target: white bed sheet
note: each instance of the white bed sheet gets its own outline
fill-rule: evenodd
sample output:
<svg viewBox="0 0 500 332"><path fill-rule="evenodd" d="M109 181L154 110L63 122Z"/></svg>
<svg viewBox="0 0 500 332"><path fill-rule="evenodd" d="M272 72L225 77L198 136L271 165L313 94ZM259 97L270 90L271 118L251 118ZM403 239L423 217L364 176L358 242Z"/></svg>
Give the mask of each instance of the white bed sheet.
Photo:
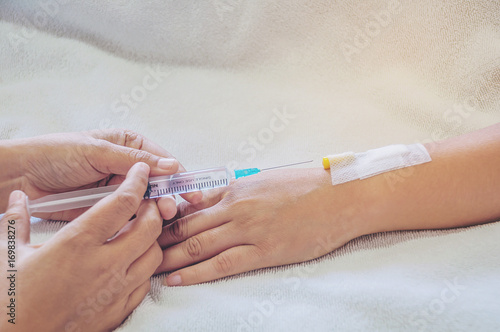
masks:
<svg viewBox="0 0 500 332"><path fill-rule="evenodd" d="M389 144L426 142L465 133L500 121L500 5L494 1L373 1L369 2L292 0L286 2L257 0L174 1L170 0L70 1L47 0L36 3L30 1L0 2L0 138L7 139L49 133L121 126L138 131L162 144L190 170L227 164L232 167L262 167L314 158L316 168L325 154L365 150ZM118 331L176 331L199 330L234 331L314 331L349 330L496 331L500 329L500 222L465 229L377 234L357 239L317 261L256 271L205 284L178 288L164 288L155 276L150 294ZM33 223L33 242L47 240L62 224L43 221ZM279 131L269 124L275 116L283 125ZM259 149L252 147L252 138L261 143Z"/></svg>

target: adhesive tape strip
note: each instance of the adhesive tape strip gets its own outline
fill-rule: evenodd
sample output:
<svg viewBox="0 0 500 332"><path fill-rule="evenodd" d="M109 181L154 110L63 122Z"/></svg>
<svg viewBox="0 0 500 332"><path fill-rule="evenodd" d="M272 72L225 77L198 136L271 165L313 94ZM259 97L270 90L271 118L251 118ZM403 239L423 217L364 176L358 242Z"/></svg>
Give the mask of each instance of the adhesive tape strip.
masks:
<svg viewBox="0 0 500 332"><path fill-rule="evenodd" d="M331 168L332 184L335 185L359 179L363 179L383 173L402 168L416 165L432 161L430 155L422 144L417 143L410 145L392 145L367 151L362 153L356 153L350 152L334 155L330 155L324 158L323 165L325 169Z"/></svg>

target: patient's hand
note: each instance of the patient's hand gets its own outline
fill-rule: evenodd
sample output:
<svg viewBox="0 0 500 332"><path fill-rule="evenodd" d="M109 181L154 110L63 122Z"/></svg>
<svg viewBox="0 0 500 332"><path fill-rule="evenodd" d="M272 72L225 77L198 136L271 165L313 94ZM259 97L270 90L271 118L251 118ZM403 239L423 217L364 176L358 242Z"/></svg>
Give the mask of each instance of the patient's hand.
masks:
<svg viewBox="0 0 500 332"><path fill-rule="evenodd" d="M5 141L17 152L15 160L10 160L8 166L14 169L18 169L18 177L22 179L20 187L31 199L35 199L50 194L72 190L121 183L130 167L138 162L145 162L151 167L151 176L168 175L185 169L167 151L139 134L125 130L96 130L91 132L54 134L31 138L11 141ZM164 219L170 219L176 212L175 202L170 196L158 200L158 205ZM72 220L86 210L87 208L49 214L41 214L36 216L58 220ZM201 198L201 193L197 192L182 196L190 201L195 202Z"/></svg>
<svg viewBox="0 0 500 332"><path fill-rule="evenodd" d="M237 180L227 187L215 192L208 192L199 204L186 204L179 207L179 219L164 228L159 240L160 246L164 248L163 262L156 272L179 270L167 276L166 282L170 285L190 285L260 268L306 261L323 255L341 246L353 238L371 232L360 219L364 194L358 190L358 186L351 184L333 187L329 172L322 169L290 169L292 170L269 171Z"/></svg>
<svg viewBox="0 0 500 332"><path fill-rule="evenodd" d="M7 267L6 257L2 258L0 265L4 274L9 269L17 269L15 279L11 281L2 276L0 299L3 307L0 331L9 326L19 331L104 331L117 327L142 300L150 288L150 277L161 262L162 252L156 240L161 232L162 220L154 201L142 201L142 195L146 189L149 167L143 163L139 163L130 170L127 177L115 193L105 198L58 232L48 241L41 245L30 245L30 222L26 207L26 196L20 191L13 192L9 201L9 208L0 222L0 251L7 256L7 250L14 233L7 231L15 228L16 244L14 266ZM11 296L6 295L8 286L15 290L16 325L7 322L11 317L5 315ZM129 221L133 214L137 217Z"/></svg>

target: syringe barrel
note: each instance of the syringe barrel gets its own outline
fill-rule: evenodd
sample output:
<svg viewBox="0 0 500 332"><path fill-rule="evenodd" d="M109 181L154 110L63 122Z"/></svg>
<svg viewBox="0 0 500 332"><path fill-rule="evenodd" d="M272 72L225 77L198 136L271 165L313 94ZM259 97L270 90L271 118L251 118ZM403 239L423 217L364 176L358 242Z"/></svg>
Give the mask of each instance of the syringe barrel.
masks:
<svg viewBox="0 0 500 332"><path fill-rule="evenodd" d="M225 166L216 168L180 173L175 174L168 176L161 176L150 178L148 189L145 195L145 198L154 198L168 195L189 193L194 191L212 189L229 185L232 177L230 172Z"/></svg>
<svg viewBox="0 0 500 332"><path fill-rule="evenodd" d="M230 171L225 167L215 168L174 174L167 176L150 177L148 188L144 196L145 199L192 192L200 190L212 189L229 185L232 176ZM92 206L100 200L114 192L120 185L112 185L95 188L81 190L50 195L34 200L28 200L28 204L29 212L49 213L74 209Z"/></svg>
<svg viewBox="0 0 500 332"><path fill-rule="evenodd" d="M33 200L28 200L29 213L40 212L48 213L92 206L103 198L114 192L120 185L111 185L100 187L80 190L45 196L41 198Z"/></svg>

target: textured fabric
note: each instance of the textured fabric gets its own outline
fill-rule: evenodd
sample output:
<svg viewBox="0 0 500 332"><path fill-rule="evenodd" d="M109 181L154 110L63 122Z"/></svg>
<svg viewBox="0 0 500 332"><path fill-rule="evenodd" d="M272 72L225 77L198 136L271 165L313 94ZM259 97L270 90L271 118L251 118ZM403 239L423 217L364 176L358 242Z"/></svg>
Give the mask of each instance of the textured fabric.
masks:
<svg viewBox="0 0 500 332"><path fill-rule="evenodd" d="M423 143L465 133L500 121L500 4L496 1L425 0L421 1L233 0L195 1L191 0L43 1L0 1L0 137L4 139L54 132L113 127L126 127L140 132L163 145L191 170L218 166L263 168L312 158L318 168L324 155L366 150L392 144ZM156 276L150 294L119 331L215 330L220 331L431 330L499 331L500 259L500 222L466 229L378 234L358 239L316 262L257 271L198 286L175 288L162 288ZM62 225L43 221L33 224L33 242L48 239Z"/></svg>

